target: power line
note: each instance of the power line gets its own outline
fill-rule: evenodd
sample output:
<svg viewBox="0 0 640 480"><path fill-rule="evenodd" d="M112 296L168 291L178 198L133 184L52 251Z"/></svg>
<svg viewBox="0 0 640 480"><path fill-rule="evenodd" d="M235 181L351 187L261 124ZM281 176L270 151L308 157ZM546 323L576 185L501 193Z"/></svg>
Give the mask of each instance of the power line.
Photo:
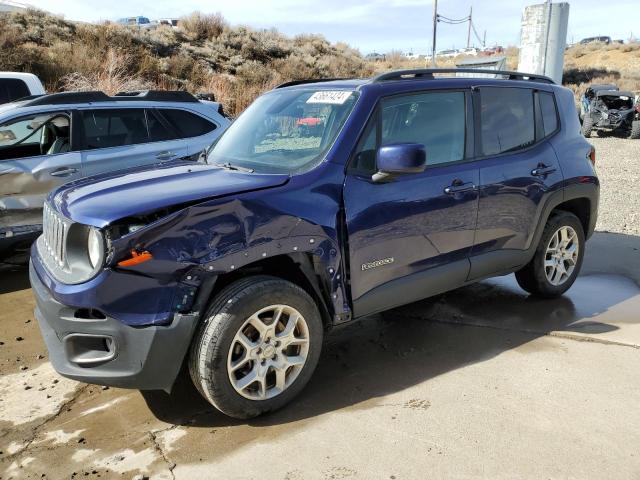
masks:
<svg viewBox="0 0 640 480"><path fill-rule="evenodd" d="M455 24L462 23L464 23L470 20L471 18L472 17L468 16L458 19L454 19L438 14L437 15L437 19L439 22Z"/></svg>
<svg viewBox="0 0 640 480"><path fill-rule="evenodd" d="M435 22L447 24L452 25L456 25L463 24L469 22L469 25L480 45L485 46L485 42L480 36L472 19L472 14L461 18L456 19L452 18L436 13L435 16Z"/></svg>
<svg viewBox="0 0 640 480"><path fill-rule="evenodd" d="M480 44L484 47L486 46L484 42L480 37L473 22L470 22L471 27L474 34Z"/></svg>

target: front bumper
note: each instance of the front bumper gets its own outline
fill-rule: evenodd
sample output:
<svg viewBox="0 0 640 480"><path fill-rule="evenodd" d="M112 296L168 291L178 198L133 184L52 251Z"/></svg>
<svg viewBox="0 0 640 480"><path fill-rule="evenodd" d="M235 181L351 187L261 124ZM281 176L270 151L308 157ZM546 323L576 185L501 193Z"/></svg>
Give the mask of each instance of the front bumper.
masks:
<svg viewBox="0 0 640 480"><path fill-rule="evenodd" d="M127 325L114 318L92 312L85 308L77 308L65 305L55 300L42 281L32 263L30 263L29 273L36 304L35 315L41 329L49 354L51 363L57 372L66 377L87 383L145 390L170 390L180 369L192 339L198 316L175 314L170 325L137 327Z"/></svg>

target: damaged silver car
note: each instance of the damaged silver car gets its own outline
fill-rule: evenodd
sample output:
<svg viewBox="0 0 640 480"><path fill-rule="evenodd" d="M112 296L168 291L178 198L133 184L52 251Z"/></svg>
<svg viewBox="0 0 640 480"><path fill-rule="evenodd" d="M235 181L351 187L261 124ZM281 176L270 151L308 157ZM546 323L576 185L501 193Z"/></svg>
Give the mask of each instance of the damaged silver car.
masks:
<svg viewBox="0 0 640 480"><path fill-rule="evenodd" d="M181 160L197 160L202 151L209 147L231 122L223 116L220 103L200 100L186 92L168 92L149 91L124 93L111 97L101 92L60 93L33 97L0 106L0 258L10 254L21 244L27 245L42 231L42 206L47 193L58 185L83 177L145 165L161 164Z"/></svg>
<svg viewBox="0 0 640 480"><path fill-rule="evenodd" d="M640 138L640 107L634 102L635 97L634 93L627 91L620 91L615 84L594 84L587 88L581 99L580 112L580 117L582 124L582 132L585 137L589 138L592 132L596 131L599 136L614 133L634 139Z"/></svg>

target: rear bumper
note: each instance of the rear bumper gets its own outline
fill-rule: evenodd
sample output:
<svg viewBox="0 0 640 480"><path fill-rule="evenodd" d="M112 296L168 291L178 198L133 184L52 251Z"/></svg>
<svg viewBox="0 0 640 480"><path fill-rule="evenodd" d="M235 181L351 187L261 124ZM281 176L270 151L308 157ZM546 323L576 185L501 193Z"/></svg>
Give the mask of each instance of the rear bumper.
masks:
<svg viewBox="0 0 640 480"><path fill-rule="evenodd" d="M65 305L55 300L40 278L34 266L30 264L29 273L36 304L35 313L49 353L51 363L57 372L66 377L87 383L145 390L170 390L180 369L197 324L197 315L187 315L175 314L170 325L137 327L126 325L118 320L107 316L91 314L88 310Z"/></svg>

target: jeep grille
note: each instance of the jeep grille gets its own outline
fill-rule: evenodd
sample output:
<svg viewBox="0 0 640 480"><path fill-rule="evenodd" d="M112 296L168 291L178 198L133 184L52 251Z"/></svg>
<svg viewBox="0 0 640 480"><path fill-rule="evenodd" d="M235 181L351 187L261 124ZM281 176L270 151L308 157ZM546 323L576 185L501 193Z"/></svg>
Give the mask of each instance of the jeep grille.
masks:
<svg viewBox="0 0 640 480"><path fill-rule="evenodd" d="M65 219L45 202L43 210L43 225L42 246L39 250L43 260L52 273L58 270L64 270L67 264L66 259L66 249L65 247L67 236L71 222Z"/></svg>

